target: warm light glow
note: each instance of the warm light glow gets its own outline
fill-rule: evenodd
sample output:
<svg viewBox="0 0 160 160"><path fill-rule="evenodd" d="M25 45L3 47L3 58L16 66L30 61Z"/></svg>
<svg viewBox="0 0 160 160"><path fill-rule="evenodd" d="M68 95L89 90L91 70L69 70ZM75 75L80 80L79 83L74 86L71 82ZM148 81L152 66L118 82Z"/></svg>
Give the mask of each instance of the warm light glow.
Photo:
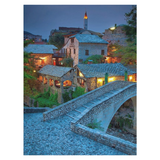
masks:
<svg viewBox="0 0 160 160"><path fill-rule="evenodd" d="M88 18L85 14L84 19L88 19Z"/></svg>
<svg viewBox="0 0 160 160"><path fill-rule="evenodd" d="M33 72L36 72L36 70L33 70Z"/></svg>
<svg viewBox="0 0 160 160"><path fill-rule="evenodd" d="M79 76L82 77L84 77L84 75L80 72L79 71Z"/></svg>
<svg viewBox="0 0 160 160"><path fill-rule="evenodd" d="M115 30L115 27L111 27L110 30Z"/></svg>
<svg viewBox="0 0 160 160"><path fill-rule="evenodd" d="M110 77L109 79L108 77L108 82L111 82L115 80L115 77Z"/></svg>
<svg viewBox="0 0 160 160"><path fill-rule="evenodd" d="M45 57L38 57L41 59L45 59Z"/></svg>
<svg viewBox="0 0 160 160"><path fill-rule="evenodd" d="M133 78L132 76L129 76L129 77L130 82Z"/></svg>
<svg viewBox="0 0 160 160"><path fill-rule="evenodd" d="M104 81L101 79L97 79L98 83L102 83Z"/></svg>

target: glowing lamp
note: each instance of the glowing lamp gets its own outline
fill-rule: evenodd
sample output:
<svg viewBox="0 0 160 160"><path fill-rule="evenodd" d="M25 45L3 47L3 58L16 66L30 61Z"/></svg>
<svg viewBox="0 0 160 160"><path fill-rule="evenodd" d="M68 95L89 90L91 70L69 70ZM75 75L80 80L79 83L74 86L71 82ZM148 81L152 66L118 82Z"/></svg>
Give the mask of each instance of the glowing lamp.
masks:
<svg viewBox="0 0 160 160"><path fill-rule="evenodd" d="M36 72L36 70L33 70L33 72Z"/></svg>
<svg viewBox="0 0 160 160"><path fill-rule="evenodd" d="M115 30L115 27L111 27L110 30L113 30L111 31Z"/></svg>
<svg viewBox="0 0 160 160"><path fill-rule="evenodd" d="M86 16L84 16L84 19L88 19L88 17Z"/></svg>
<svg viewBox="0 0 160 160"><path fill-rule="evenodd" d="M133 77L131 76L129 76L129 80L131 81Z"/></svg>

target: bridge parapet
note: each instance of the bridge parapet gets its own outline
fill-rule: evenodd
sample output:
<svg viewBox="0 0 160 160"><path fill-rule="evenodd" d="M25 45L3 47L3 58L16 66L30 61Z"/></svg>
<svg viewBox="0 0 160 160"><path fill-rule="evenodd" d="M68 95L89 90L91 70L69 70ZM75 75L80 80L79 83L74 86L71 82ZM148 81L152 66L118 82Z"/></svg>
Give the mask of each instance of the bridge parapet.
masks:
<svg viewBox="0 0 160 160"><path fill-rule="evenodd" d="M109 91L121 88L123 88L133 83L134 82L118 81L113 81L115 82L111 82L100 87L85 94L74 99L62 104L59 106L43 113L43 119L44 121L66 114L66 113L71 111L84 104L104 94L105 93L109 92Z"/></svg>

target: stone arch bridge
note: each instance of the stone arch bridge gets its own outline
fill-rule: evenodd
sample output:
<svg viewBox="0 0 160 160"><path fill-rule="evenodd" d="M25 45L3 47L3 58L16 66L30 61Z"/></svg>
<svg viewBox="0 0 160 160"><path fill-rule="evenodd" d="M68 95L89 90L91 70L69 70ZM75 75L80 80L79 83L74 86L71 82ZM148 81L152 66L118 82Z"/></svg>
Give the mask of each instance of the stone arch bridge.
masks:
<svg viewBox="0 0 160 160"><path fill-rule="evenodd" d="M132 82L120 81L115 81L110 83L109 83L102 86L83 95L65 103L53 109L43 113L43 120L45 121L65 114L70 117L71 117L71 130L77 133L95 140L101 143L117 148L117 149L129 154L135 154L136 147L134 143L128 142L127 143L122 140L118 140L109 135L105 134L112 119L112 118L124 102L131 98L133 102L134 108L134 124L133 128L136 132L136 94L137 96L136 89L136 83ZM104 129L104 131L99 131L88 128L87 125L95 120L96 118L98 122L99 121L102 121L101 125Z"/></svg>

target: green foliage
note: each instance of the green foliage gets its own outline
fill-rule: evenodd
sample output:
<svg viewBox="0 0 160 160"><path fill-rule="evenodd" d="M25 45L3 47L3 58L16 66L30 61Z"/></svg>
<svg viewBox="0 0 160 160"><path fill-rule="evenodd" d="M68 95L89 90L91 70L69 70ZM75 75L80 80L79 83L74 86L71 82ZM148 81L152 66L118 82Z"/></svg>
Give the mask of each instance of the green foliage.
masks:
<svg viewBox="0 0 160 160"><path fill-rule="evenodd" d="M93 122L88 124L87 126L90 128L95 129L96 128L102 131L104 130L101 126L101 121L97 122L97 120L96 118Z"/></svg>
<svg viewBox="0 0 160 160"><path fill-rule="evenodd" d="M25 40L24 43L24 47L28 46L28 44L34 44L34 43L33 39L29 40Z"/></svg>
<svg viewBox="0 0 160 160"><path fill-rule="evenodd" d="M34 107L37 107L37 100L35 100L34 103Z"/></svg>
<svg viewBox="0 0 160 160"><path fill-rule="evenodd" d="M93 55L89 57L86 59L87 60L82 63L87 64L88 62L88 60L92 60L93 62L93 64L103 63L102 62L105 58L101 55Z"/></svg>
<svg viewBox="0 0 160 160"><path fill-rule="evenodd" d="M44 93L40 93L34 97L35 101L35 105L34 103L35 106L38 101L39 107L50 107L50 108L54 105L58 106L59 105L58 100L58 92L54 93L56 94L51 93L50 95L50 86L47 91L44 89Z"/></svg>
<svg viewBox="0 0 160 160"><path fill-rule="evenodd" d="M132 119L126 118L124 118L120 116L117 120L118 124L121 129L123 129L124 126L129 126L127 127L132 128L133 123Z"/></svg>
<svg viewBox="0 0 160 160"><path fill-rule="evenodd" d="M64 67L73 67L73 59L68 57L69 58L65 58L60 62L62 62Z"/></svg>
<svg viewBox="0 0 160 160"><path fill-rule="evenodd" d="M54 36L50 36L49 39L49 44L51 44L55 45L58 49L58 50L62 48L64 43L64 38L62 33L55 33Z"/></svg>
<svg viewBox="0 0 160 160"><path fill-rule="evenodd" d="M62 94L64 102L64 103L70 101L72 99L69 95L71 92L64 91L66 92Z"/></svg>
<svg viewBox="0 0 160 160"><path fill-rule="evenodd" d="M72 93L72 98L75 98L80 96L84 94L85 94L85 88L80 87L76 87L75 92Z"/></svg>
<svg viewBox="0 0 160 160"><path fill-rule="evenodd" d="M114 52L113 56L116 57L120 57L121 59L121 63L125 64L126 65L132 63L132 64L136 64L136 58L137 54L136 47L136 40L132 41L134 42L128 42L128 45L127 46L123 46L118 50Z"/></svg>
<svg viewBox="0 0 160 160"><path fill-rule="evenodd" d="M132 108L130 108L133 113L134 109Z"/></svg>
<svg viewBox="0 0 160 160"><path fill-rule="evenodd" d="M127 36L128 36L128 41L134 41L132 40L136 39L136 30L137 16L137 11L136 6L132 6L132 8L130 12L129 13L125 13L126 20L128 24L129 25L125 25L124 28L125 31Z"/></svg>

